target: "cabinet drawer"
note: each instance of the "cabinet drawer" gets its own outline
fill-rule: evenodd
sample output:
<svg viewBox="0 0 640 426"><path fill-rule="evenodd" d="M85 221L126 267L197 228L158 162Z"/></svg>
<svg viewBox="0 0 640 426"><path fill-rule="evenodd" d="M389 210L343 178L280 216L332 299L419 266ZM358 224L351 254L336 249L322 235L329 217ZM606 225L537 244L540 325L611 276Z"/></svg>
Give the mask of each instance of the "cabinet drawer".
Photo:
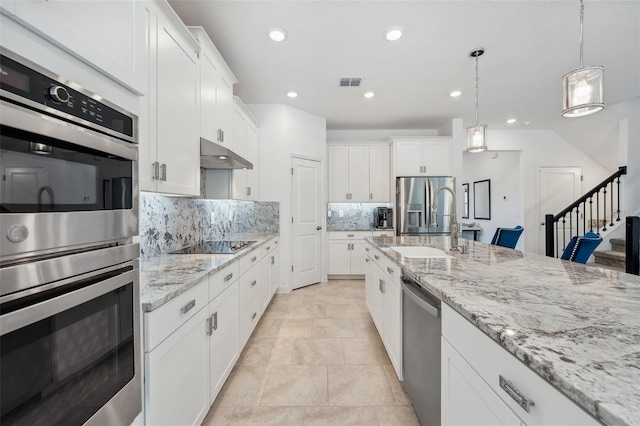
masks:
<svg viewBox="0 0 640 426"><path fill-rule="evenodd" d="M330 240L335 239L342 239L349 240L358 239L362 239L366 237L371 236L371 231L330 231L328 237Z"/></svg>
<svg viewBox="0 0 640 426"><path fill-rule="evenodd" d="M261 282L263 278L261 277L259 265L256 265L243 274L239 279L239 303L240 311L243 311L254 297L261 292Z"/></svg>
<svg viewBox="0 0 640 426"><path fill-rule="evenodd" d="M267 255L269 253L276 247L277 247L277 239L272 239L262 244L261 249L261 256L263 257Z"/></svg>
<svg viewBox="0 0 640 426"><path fill-rule="evenodd" d="M239 260L239 274L242 275L251 269L254 265L258 264L261 259L261 252L260 247L248 253Z"/></svg>
<svg viewBox="0 0 640 426"><path fill-rule="evenodd" d="M442 335L509 407L520 418L529 426L542 425L599 425L596 420L512 355L459 314L447 305L442 304ZM528 413L500 386L500 376L509 381L522 396L535 402Z"/></svg>
<svg viewBox="0 0 640 426"><path fill-rule="evenodd" d="M195 314L208 304L209 298L208 278L205 278L195 286L172 300L166 304L153 311L144 314L144 322L145 332L144 341L145 351L149 352Z"/></svg>
<svg viewBox="0 0 640 426"><path fill-rule="evenodd" d="M399 266L385 255L384 260L384 266L383 268L385 272L391 279L396 285L400 285L402 272L400 266Z"/></svg>
<svg viewBox="0 0 640 426"><path fill-rule="evenodd" d="M386 230L373 230L372 232L372 236L375 237L391 237L395 235L394 230L392 229L388 229Z"/></svg>
<svg viewBox="0 0 640 426"><path fill-rule="evenodd" d="M385 270L384 265L385 260L386 256L379 250L376 248L372 248L371 255L372 259L377 266L383 270Z"/></svg>
<svg viewBox="0 0 640 426"><path fill-rule="evenodd" d="M241 310L239 327L240 329L240 351L242 349L251 335L261 316L261 297L254 297L245 309Z"/></svg>
<svg viewBox="0 0 640 426"><path fill-rule="evenodd" d="M239 263L235 261L225 267L209 277L209 300L212 300L216 297L230 285L238 279L239 275Z"/></svg>

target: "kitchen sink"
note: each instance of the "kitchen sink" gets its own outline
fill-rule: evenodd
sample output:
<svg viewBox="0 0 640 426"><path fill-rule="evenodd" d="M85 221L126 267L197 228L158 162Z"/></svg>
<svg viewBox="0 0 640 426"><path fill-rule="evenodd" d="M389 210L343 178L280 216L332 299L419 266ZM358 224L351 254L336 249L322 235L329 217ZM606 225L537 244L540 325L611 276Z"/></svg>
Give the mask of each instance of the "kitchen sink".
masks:
<svg viewBox="0 0 640 426"><path fill-rule="evenodd" d="M395 246L389 248L397 252L406 258L449 258L452 257L448 255L442 250L430 247L416 246Z"/></svg>

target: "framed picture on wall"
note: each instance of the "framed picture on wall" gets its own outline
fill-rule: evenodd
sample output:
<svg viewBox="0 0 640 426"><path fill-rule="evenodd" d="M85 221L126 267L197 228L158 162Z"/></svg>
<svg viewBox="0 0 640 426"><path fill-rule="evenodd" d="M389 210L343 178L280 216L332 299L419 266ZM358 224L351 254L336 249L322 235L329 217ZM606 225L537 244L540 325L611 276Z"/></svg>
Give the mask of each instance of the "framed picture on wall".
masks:
<svg viewBox="0 0 640 426"><path fill-rule="evenodd" d="M491 220L491 205L490 182L490 178L485 180L477 181L473 183L474 193L474 219L484 219Z"/></svg>
<svg viewBox="0 0 640 426"><path fill-rule="evenodd" d="M464 219L468 219L469 217L469 183L464 183L462 184L463 192L463 211L462 218Z"/></svg>

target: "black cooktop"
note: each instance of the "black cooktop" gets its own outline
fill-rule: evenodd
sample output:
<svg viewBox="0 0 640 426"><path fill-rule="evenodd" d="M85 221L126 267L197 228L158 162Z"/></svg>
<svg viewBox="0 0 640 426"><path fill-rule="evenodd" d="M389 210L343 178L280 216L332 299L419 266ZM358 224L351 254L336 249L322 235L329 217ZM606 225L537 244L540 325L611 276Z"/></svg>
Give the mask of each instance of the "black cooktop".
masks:
<svg viewBox="0 0 640 426"><path fill-rule="evenodd" d="M170 254L233 254L255 243L257 241L207 241L202 243L171 252Z"/></svg>

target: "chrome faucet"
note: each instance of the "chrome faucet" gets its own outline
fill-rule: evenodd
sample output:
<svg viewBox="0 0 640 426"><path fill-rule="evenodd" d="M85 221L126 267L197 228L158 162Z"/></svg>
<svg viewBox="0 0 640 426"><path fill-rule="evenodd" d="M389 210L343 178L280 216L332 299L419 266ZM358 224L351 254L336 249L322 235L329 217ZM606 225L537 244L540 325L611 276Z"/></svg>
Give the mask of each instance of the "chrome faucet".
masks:
<svg viewBox="0 0 640 426"><path fill-rule="evenodd" d="M451 233L452 245L451 250L457 250L464 254L464 246L459 245L458 232L458 227L456 211L456 196L454 191L451 187L447 186L443 186L436 190L433 196L433 200L431 216L431 223L437 224L437 218L436 214L437 210L437 197L440 192L444 190L449 191L452 195L452 201L451 218L452 216Z"/></svg>
<svg viewBox="0 0 640 426"><path fill-rule="evenodd" d="M45 192L48 194L49 198L49 205L50 211L53 211L55 207L54 194L53 190L50 186L46 185L40 188L38 194L38 201L39 211L43 211L44 204L42 200L43 197L42 197Z"/></svg>

